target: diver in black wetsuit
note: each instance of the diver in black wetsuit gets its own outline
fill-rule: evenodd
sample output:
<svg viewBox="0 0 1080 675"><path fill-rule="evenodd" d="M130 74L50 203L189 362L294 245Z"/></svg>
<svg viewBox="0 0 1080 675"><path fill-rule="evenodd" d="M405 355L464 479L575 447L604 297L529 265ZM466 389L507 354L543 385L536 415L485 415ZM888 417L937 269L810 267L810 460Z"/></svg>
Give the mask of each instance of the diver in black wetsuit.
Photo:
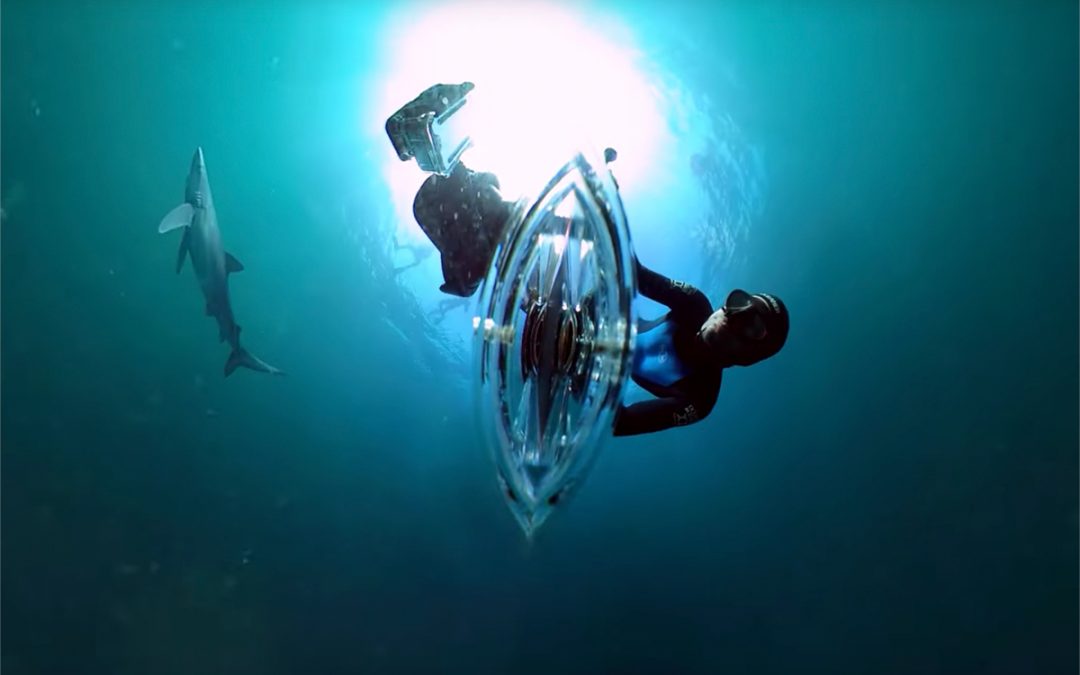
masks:
<svg viewBox="0 0 1080 675"><path fill-rule="evenodd" d="M714 311L707 297L694 286L667 278L643 266L635 257L639 293L666 306L672 310L659 320L639 328L632 372L633 381L657 398L620 407L615 415L614 434L620 436L648 433L698 422L710 413L717 399L724 367L752 365L777 353L785 344L789 326L787 309L778 297L767 294L750 294L738 289L729 294L724 306Z"/></svg>

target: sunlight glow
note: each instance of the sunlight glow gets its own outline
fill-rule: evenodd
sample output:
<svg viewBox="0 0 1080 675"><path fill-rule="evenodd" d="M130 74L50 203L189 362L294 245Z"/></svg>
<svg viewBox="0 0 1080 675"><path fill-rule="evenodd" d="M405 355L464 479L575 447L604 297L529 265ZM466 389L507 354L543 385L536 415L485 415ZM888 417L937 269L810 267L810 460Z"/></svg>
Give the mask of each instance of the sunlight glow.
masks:
<svg viewBox="0 0 1080 675"><path fill-rule="evenodd" d="M511 198L542 186L579 146L589 142L599 149L609 145L620 152L613 169L623 189L631 188L648 178L648 171L660 145L670 140L657 92L635 65L639 57L622 27L564 6L525 2L503 3L460 2L451 4L424 3L407 6L390 18L382 44L383 59L376 99L365 106L374 118L361 121L381 130L387 116L432 84L471 81L477 85L460 114L470 126L475 146L464 154L465 163L473 169L493 172L499 177L504 196ZM387 142L383 169L399 216L399 230L423 238L412 217L411 203L424 175L413 162L400 163Z"/></svg>

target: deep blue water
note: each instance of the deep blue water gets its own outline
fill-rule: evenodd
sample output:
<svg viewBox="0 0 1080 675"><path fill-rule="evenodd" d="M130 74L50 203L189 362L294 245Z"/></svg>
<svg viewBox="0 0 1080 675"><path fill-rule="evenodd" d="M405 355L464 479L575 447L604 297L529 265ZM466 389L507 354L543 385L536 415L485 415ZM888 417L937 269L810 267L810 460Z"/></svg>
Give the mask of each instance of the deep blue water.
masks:
<svg viewBox="0 0 1080 675"><path fill-rule="evenodd" d="M695 179L671 199L624 194L634 238L664 272L686 275L715 299L734 284L776 292L791 308L791 337L776 359L727 374L716 410L697 426L610 442L577 497L528 544L504 506L473 419L465 308L434 319L433 256L407 275L392 271L411 258L390 245L397 223L382 171L389 148L367 96L384 78L381 34L392 4L8 1L2 7L2 527L2 667L6 673L1061 673L1077 671L1078 461L1078 10L1075 3L853 3L610 4L596 8L628 25L660 83L690 100L683 172ZM181 199L184 173L195 145L205 147L227 246L248 268L232 282L233 298L250 348L290 373L277 380L246 372L222 379L225 354L189 272L173 275L177 240L158 236L154 226ZM705 153L726 168L700 176L688 170L691 153ZM708 212L691 223L686 195Z"/></svg>

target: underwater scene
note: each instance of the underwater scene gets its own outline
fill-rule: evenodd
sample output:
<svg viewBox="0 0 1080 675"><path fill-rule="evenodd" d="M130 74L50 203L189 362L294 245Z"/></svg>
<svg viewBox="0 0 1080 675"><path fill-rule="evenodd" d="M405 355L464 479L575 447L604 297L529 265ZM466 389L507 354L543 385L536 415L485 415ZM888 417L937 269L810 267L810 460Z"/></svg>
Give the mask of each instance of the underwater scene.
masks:
<svg viewBox="0 0 1080 675"><path fill-rule="evenodd" d="M0 15L0 662L4 675L77 674L655 673L1052 674L1078 672L1080 368L1080 9L1075 2L775 2L225 0L4 0Z"/></svg>

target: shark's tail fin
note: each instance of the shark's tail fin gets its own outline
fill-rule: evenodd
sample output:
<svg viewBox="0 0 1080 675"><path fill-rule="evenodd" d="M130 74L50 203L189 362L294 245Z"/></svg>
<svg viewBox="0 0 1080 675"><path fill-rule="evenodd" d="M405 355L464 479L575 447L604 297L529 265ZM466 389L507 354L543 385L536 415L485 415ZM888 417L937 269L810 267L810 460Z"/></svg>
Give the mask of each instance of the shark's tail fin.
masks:
<svg viewBox="0 0 1080 675"><path fill-rule="evenodd" d="M285 372L268 364L252 354L242 347L238 345L231 353L225 365L224 372L225 378L230 375L239 367L244 367L249 369L274 375L284 375Z"/></svg>

